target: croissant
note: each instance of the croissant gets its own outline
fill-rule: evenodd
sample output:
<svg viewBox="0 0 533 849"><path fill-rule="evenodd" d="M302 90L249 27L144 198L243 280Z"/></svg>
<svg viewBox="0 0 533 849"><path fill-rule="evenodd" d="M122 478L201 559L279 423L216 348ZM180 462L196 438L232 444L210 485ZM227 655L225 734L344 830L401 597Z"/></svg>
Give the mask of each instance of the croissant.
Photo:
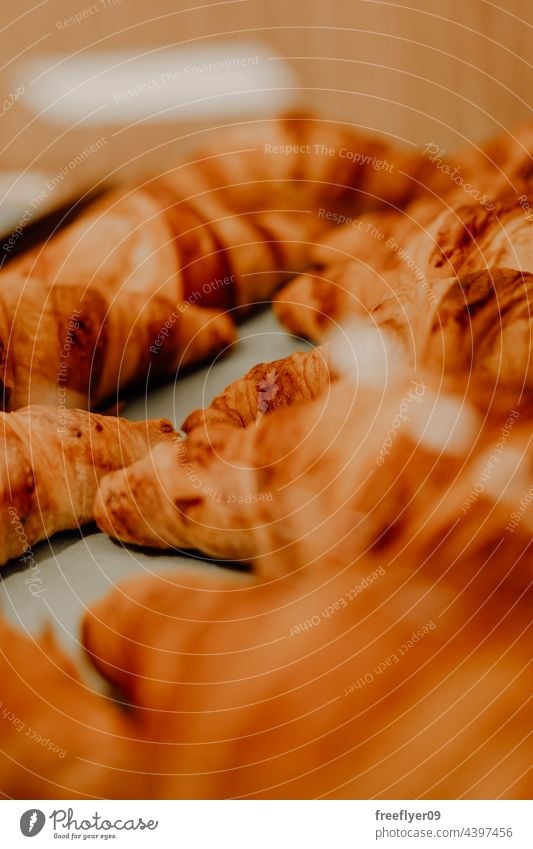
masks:
<svg viewBox="0 0 533 849"><path fill-rule="evenodd" d="M136 422L74 410L35 405L12 413L1 413L1 486L5 511L0 533L0 566L12 558L22 555L25 563L33 562L32 545L60 531L77 528L93 519L93 506L99 480L106 474L143 457L151 446L170 437L173 430L169 421ZM39 594L38 584L32 582L30 573L30 591Z"/></svg>
<svg viewBox="0 0 533 849"><path fill-rule="evenodd" d="M206 434L214 427L221 425L244 427L251 423L258 423L263 415L277 409L311 400L319 396L336 376L334 364L331 360L329 347L325 345L303 352L298 352L273 362L256 365L243 377L233 382L203 410L196 410L190 414L182 425L182 429L186 434L201 428Z"/></svg>
<svg viewBox="0 0 533 849"><path fill-rule="evenodd" d="M358 558L346 569L331 560L288 581L256 583L245 577L175 574L129 579L89 611L83 625L83 640L93 662L121 693L113 699L94 693L47 633L35 641L0 621L0 675L3 683L0 719L0 787L11 798L497 798L529 798L529 646L525 636L529 618L524 588L511 580L527 564L516 535L506 535L496 551L507 567L493 578L493 549L486 534L484 548L471 536L458 554L445 536L430 558L412 560L412 550L394 557L385 545Z"/></svg>
<svg viewBox="0 0 533 849"><path fill-rule="evenodd" d="M242 427L231 415L224 422L199 413L186 439L179 439L174 446L160 445L132 466L103 478L95 504L95 519L102 530L126 542L161 548L197 549L211 556L249 562L260 575L284 574L302 562L317 562L340 547L348 563L356 550L374 543L398 521L397 508L420 490L419 469L432 468L441 490L446 479L456 494L446 500L457 511L476 484L480 459L493 443L511 410L509 398L520 410L520 383L514 391L511 384L489 382L471 405L461 399L469 375L450 387L450 395L438 391L439 377L394 373L395 354L392 350L383 361L383 341L378 337L373 347L364 343L357 366L358 386L334 374L329 384L325 365L320 380L327 387L312 400L291 405L291 397L257 421L245 402ZM512 433L517 447L508 453L528 463L528 415L524 413ZM422 500L432 510L432 477L425 481ZM507 486L510 504L519 503L523 491ZM490 411L499 423L489 428L480 425ZM380 375L388 371L390 384L385 392ZM495 409L494 392L500 393L502 410ZM413 472L404 474L403 465L408 456ZM385 468L391 472L387 476L386 499L383 494ZM525 492L526 474L517 476ZM367 386L363 372L373 376ZM505 497L503 509L512 512ZM446 521L455 514L444 512ZM215 403L216 417L221 408Z"/></svg>
<svg viewBox="0 0 533 849"><path fill-rule="evenodd" d="M529 793L527 629L531 576L531 401L522 391L531 374L528 351L531 275L511 269L471 269L470 258L441 250L442 266L421 242L420 257L435 269L430 295L396 270L395 249L369 265L367 282L353 293L355 312L387 331L378 335L361 322L351 346L333 344L257 367L184 423L185 438L170 431L147 454L147 437L136 456L122 458L100 482L97 498L84 515L85 496L94 497L96 485L79 491L74 527L82 515L95 516L102 529L124 540L158 548L197 548L209 555L252 563L256 576L166 575L128 582L87 613L82 640L96 666L121 693L115 700L92 693L47 632L35 642L0 621L0 675L4 685L0 719L0 787L15 798L113 797L146 798L371 798L527 798ZM300 146L287 171L247 172L275 182L276 210L303 199L319 220L324 196L321 179L300 176L308 157L326 168L328 155L305 153L298 123ZM268 267L252 298L244 275L230 288L208 292L199 312L246 308L258 292L269 298L278 272ZM244 173L257 150L233 157L232 183L216 192L216 206L252 215L256 208ZM360 208L377 204L376 174L353 156L354 167L329 196L349 205L354 190L364 196ZM168 328L151 346L170 363L181 351ZM178 189L162 179L145 193L161 207ZM407 202L418 163L395 185L397 203ZM133 347L126 358L132 380L143 375L142 355ZM337 306L330 298L320 334L325 339ZM402 363L406 352L429 369L411 372ZM99 360L113 392L113 373L103 349ZM389 279L378 273L381 259L392 264ZM98 381L90 402L107 396ZM88 464L97 481L103 463ZM193 262L210 254L192 249ZM83 375L73 392L84 393ZM48 391L43 367L40 390Z"/></svg>
<svg viewBox="0 0 533 849"><path fill-rule="evenodd" d="M147 373L157 379L177 368L210 357L234 341L234 328L230 316L183 300L178 277L179 267L171 233L162 210L141 191L122 195L114 193L97 203L43 247L12 261L1 274L0 317L4 409L13 410L29 403L49 403L81 408L96 407L123 387L142 380Z"/></svg>
<svg viewBox="0 0 533 849"><path fill-rule="evenodd" d="M234 343L233 318L255 302L269 300L277 284L307 267L314 237L331 225L319 212L325 206L362 208L390 201L401 202L425 189L417 175L426 163L386 144L319 120L293 118L262 122L218 134L190 160L184 159L167 173L134 187L113 191L81 213L77 219L43 246L13 260L0 276L0 374L6 411L31 403L55 403L59 387L68 406L94 408L122 387L174 373L176 369L211 357Z"/></svg>
<svg viewBox="0 0 533 849"><path fill-rule="evenodd" d="M477 381L503 385L532 386L533 372L530 353L532 324L533 275L505 268L493 268L457 278L435 278L426 286L414 285L412 279L405 276L381 281L381 289L372 291L367 279L364 294L361 289L360 317L387 334L394 341L405 360L431 368L438 373L471 375ZM368 308L365 316L361 307L366 296ZM391 284L389 290L385 290L385 283Z"/></svg>
<svg viewBox="0 0 533 849"><path fill-rule="evenodd" d="M443 586L413 570L413 561L391 564L381 555L325 582L323 572L292 587L238 586L233 582L194 582L199 589L175 588L176 579L130 584L122 607L114 594L85 617L84 641L99 669L143 710L149 739L160 742L156 771L162 772L162 796L204 797L351 798L374 796L427 797L526 796L531 784L527 777L529 724L526 629L529 618L516 590L503 586L497 602L490 602L482 580L475 579L463 602L457 596L468 580L453 565ZM158 709L177 711L162 735Z"/></svg>
<svg viewBox="0 0 533 849"><path fill-rule="evenodd" d="M504 132L480 147L468 145L452 161L437 144L427 144L421 156L418 175L427 190L412 194L400 204L390 202L385 206L353 216L331 215L332 228L320 237L311 254L313 262L320 265L331 265L355 258L378 271L392 270L411 260L411 254L407 247L413 241L434 250L437 259L440 237L450 244L456 241L455 259L459 258L462 250L478 237L477 224L481 224L485 244L498 229L493 226L496 216L514 219L511 229L533 220L530 186L533 146L533 126L527 125L511 133ZM491 261L482 266L499 265L518 267L506 257L494 262L492 251ZM427 227L438 218L440 226L425 234ZM505 220L499 236L501 244L505 239ZM508 254L512 247L505 245L504 252ZM527 243L527 227L522 234ZM430 244L436 236L438 244ZM449 266L446 277L453 272Z"/></svg>
<svg viewBox="0 0 533 849"><path fill-rule="evenodd" d="M421 203L415 204L414 213L375 215L352 237L348 248L346 233L334 234L319 255L323 261L337 257L335 264L297 278L285 286L278 295L275 307L279 319L292 333L322 342L336 325L345 323L351 316L369 316L371 320L379 320L376 310L385 300L394 299L398 290L405 291L420 304L420 311L434 311L441 287L437 279L464 276L494 268L505 268L533 273L533 252L531 246L531 221L524 209L524 205L515 198L499 201L491 211L477 203L461 204L436 214L435 206Z"/></svg>
<svg viewBox="0 0 533 849"><path fill-rule="evenodd" d="M532 274L511 269L496 267L455 277L420 278L408 271L384 274L347 264L336 266L330 271L300 278L280 293L276 305L277 317L294 333L321 342L340 332L344 326L356 320L379 328L399 342L405 358L415 364L433 365L448 372L475 370L484 377L499 376L504 381L531 383L532 378L530 354Z"/></svg>

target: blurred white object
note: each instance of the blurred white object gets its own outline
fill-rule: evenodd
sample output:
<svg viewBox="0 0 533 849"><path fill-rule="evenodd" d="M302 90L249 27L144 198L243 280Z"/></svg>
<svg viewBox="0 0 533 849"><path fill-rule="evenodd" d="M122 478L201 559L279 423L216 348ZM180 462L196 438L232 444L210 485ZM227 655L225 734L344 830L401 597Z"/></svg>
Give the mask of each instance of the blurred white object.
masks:
<svg viewBox="0 0 533 849"><path fill-rule="evenodd" d="M355 318L342 325L338 325L331 334L331 361L335 371L358 384L385 388L389 383L393 382L399 373L407 368L407 360L405 352L387 332L383 332L376 326Z"/></svg>
<svg viewBox="0 0 533 849"><path fill-rule="evenodd" d="M139 120L155 122L174 122L184 119L247 114L263 114L294 106L297 96L296 78L288 64L259 43L226 41L195 46L149 49L140 54L127 50L108 52L94 52L75 55L45 54L23 62L17 69L17 80L25 85L25 106L52 123L70 125L77 121L95 125L123 124Z"/></svg>

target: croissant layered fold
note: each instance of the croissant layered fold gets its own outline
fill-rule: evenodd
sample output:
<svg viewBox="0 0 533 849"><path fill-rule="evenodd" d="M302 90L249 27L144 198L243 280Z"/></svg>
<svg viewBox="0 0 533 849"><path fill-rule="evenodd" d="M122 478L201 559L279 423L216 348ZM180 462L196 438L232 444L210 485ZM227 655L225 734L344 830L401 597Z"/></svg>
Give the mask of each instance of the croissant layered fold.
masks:
<svg viewBox="0 0 533 849"><path fill-rule="evenodd" d="M480 378L530 386L533 379L531 353L533 302L533 273L495 267L462 276L419 281L407 273L380 275L368 270L354 274L348 266L337 266L329 278L321 273L298 280L278 296L277 311L282 320L297 333L319 341L343 334L345 327L366 325L378 329L397 344L404 360L412 365L425 365L449 373L473 372Z"/></svg>
<svg viewBox="0 0 533 849"><path fill-rule="evenodd" d="M38 636L19 633L0 616L0 787L13 798L530 798L529 643L533 516L532 370L531 361L533 270L528 184L533 138L530 127L446 162L438 149L412 153L326 122L295 117L241 126L214 136L194 158L135 188L111 193L41 249L8 266L0 288L0 353L6 410L37 400L54 403L2 414L5 517L0 540L0 562L26 552L36 540L93 519L114 539L161 550L192 550L240 569L189 570L129 579L87 610L82 625L82 647L113 695L95 692L47 631ZM287 328L321 345L255 367L186 420L178 434L167 421L132 423L67 408L92 407L147 376L160 378L224 350L234 342L234 320L302 271L278 293L274 309Z"/></svg>
<svg viewBox="0 0 533 849"><path fill-rule="evenodd" d="M122 388L152 377L170 376L179 368L209 359L231 346L235 336L233 319L254 303L270 299L277 284L308 267L314 240L332 223L321 213L326 208L362 208L402 202L426 190L422 179L427 165L422 159L348 129L317 120L293 118L262 122L217 134L191 160L184 158L166 173L136 186L112 191L82 212L73 222L41 246L12 261L0 276L0 362L4 409L11 410L29 403L53 403L59 385L69 406L93 408ZM375 166L389 157L393 173Z"/></svg>
<svg viewBox="0 0 533 849"><path fill-rule="evenodd" d="M501 269L528 274L533 272L532 223L522 203L515 198L503 201L490 210L475 203L461 203L436 214L433 207L418 202L411 217L409 208L404 212L384 215L383 230L379 213L373 214L365 226L354 234L338 232L328 238L329 245L322 247L320 255L327 263L315 271L296 278L284 287L276 298L275 309L280 320L291 332L318 342L324 342L337 327L355 317L381 324L383 310L404 325L407 320L414 321L413 334L417 332L416 318L426 313L433 314L442 297L450 289L444 281L458 277L464 279L490 274L496 284L504 278ZM417 303L414 314L404 314L406 299ZM503 284L502 298L506 300L508 286Z"/></svg>
<svg viewBox="0 0 533 849"><path fill-rule="evenodd" d="M18 556L30 557L32 545L60 531L75 529L94 519L94 500L100 479L110 472L139 460L155 443L171 439L172 426L168 420L137 422L75 410L35 405L10 413L0 413L0 480L3 518L0 528L0 565Z"/></svg>
<svg viewBox="0 0 533 849"><path fill-rule="evenodd" d="M0 783L8 795L53 798L293 798L330 797L527 798L529 791L528 628L533 517L526 497L532 474L531 404L514 389L502 386L496 402L490 386L468 389L463 378L437 382L432 372L414 374L396 369L391 385L375 384L361 372L357 383L338 367L347 364L334 345L316 360L336 376L314 399L285 399L258 419L249 397L250 375L214 403L215 419L198 414L186 438L174 435L137 463L102 480L95 512L101 526L123 538L155 546L193 546L211 554L248 560L260 576L184 572L129 580L87 612L82 637L92 662L120 695L109 698L92 692L49 635L29 639L0 622L0 669L5 695L0 734ZM301 372L301 359L275 364L280 373ZM37 745L19 729L36 729L46 745Z"/></svg>
<svg viewBox="0 0 533 849"><path fill-rule="evenodd" d="M394 383L385 393L382 386L355 386L351 381L338 377L317 399L270 411L259 422L200 424L175 445L161 444L134 465L103 478L94 509L99 528L124 541L159 548L197 549L211 556L249 562L257 573L268 576L290 573L325 558L340 557L343 562L390 537L401 545L413 535L427 546L427 554L476 488L483 466L499 443L499 431L510 422L505 455L496 454L490 487L485 485L456 528L457 536L468 535L472 516L483 525L485 515L491 515L490 530L497 536L527 489L530 471L530 412L516 393L505 393L500 406L491 403L492 387L471 402L456 386L441 391L431 374L395 376ZM526 510L521 532L530 532L532 522ZM428 536L414 533L418 523L424 521ZM491 424L485 421L489 407Z"/></svg>

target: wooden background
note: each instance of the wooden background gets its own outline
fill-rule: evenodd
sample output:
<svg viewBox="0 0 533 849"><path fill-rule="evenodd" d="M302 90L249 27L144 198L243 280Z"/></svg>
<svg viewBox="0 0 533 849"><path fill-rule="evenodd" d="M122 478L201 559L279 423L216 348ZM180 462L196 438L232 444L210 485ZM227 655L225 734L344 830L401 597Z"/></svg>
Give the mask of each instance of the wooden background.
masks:
<svg viewBox="0 0 533 849"><path fill-rule="evenodd" d="M530 60L533 31L533 2L529 0L338 0L235 0L194 5L194 0L106 0L107 8L63 32L55 24L91 4L92 0L19 0L2 7L0 83L4 97L15 88L20 63L31 54L49 51L64 53L125 47L141 48L228 38L258 39L290 60L300 81L302 102L333 118L420 144L433 141L450 150L470 138L475 140L528 120L533 79ZM96 128L68 130L58 139L58 129L43 120L33 120L22 98L1 118L2 168L27 168L29 163L53 171L101 133ZM92 179L103 166L110 167L125 154L124 148L108 145L101 153L105 163L96 156L70 178L74 183ZM177 133L170 125L137 128L135 135L123 137L132 151ZM175 155L173 146L166 153Z"/></svg>

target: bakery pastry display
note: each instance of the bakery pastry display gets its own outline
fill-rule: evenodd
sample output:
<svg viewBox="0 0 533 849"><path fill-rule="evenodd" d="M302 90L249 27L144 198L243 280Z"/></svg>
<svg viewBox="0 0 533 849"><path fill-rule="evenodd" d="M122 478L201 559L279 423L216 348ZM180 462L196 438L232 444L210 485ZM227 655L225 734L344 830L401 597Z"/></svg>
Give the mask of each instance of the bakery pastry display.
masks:
<svg viewBox="0 0 533 849"><path fill-rule="evenodd" d="M314 271L290 282L278 295L275 309L282 323L292 332L318 342L323 342L337 325L356 315L373 321L375 308L404 288L424 294L426 307L432 309L440 296L439 279L457 277L496 268L533 272L533 257L531 251L532 206L531 185L531 157L533 138L530 125L511 133L503 133L480 148L472 146L460 152L455 163L445 161L441 151L432 152L430 144L425 151L429 171L425 179L431 190L400 205L390 204L341 221L341 226L335 226L318 241L312 255Z"/></svg>
<svg viewBox="0 0 533 849"><path fill-rule="evenodd" d="M385 229L375 230L384 237L377 240L365 228L381 228L378 214L374 214L362 230L354 238L342 232L332 235L326 258L338 260L292 281L277 295L275 309L282 323L296 335L321 343L339 326L356 317L381 326L384 312L392 317L396 315L400 323L413 322L416 328L417 315L435 315L441 301L450 292L451 284L444 282L457 277L471 279L475 273L480 281L482 273L496 278L494 269L533 272L533 255L531 247L532 224L517 197L512 201L500 202L491 212L476 203L459 205L445 210L429 220L415 222L407 209L406 214L385 215ZM406 299L417 304L414 312L404 313ZM340 245L349 237L351 258ZM427 213L427 203L417 206ZM519 275L515 275L520 290Z"/></svg>
<svg viewBox="0 0 533 849"><path fill-rule="evenodd" d="M484 458L489 458L512 408L518 418L505 452L513 485L506 481L484 491L471 515L484 508L494 509L494 496L503 517L509 516L528 485L531 417L518 392L498 387L503 400L495 402L493 385L469 400L468 378L446 387L439 376L429 373L396 372L390 356L380 367L380 340L377 334L370 362L374 380L381 368L389 371L389 386L370 382L361 358L355 353L354 380L335 376L315 400L289 402L267 413L258 424L250 417L244 392L243 424L228 416L225 421L211 420L213 405L183 441L156 446L147 456L130 467L106 476L101 482L94 513L100 528L123 541L158 548L197 549L211 556L249 562L258 573L267 577L309 567L344 546L343 563L393 530L404 545L426 508L442 530L474 489ZM412 522L405 523L411 501L422 497ZM439 492L446 498L437 523ZM523 529L530 532L530 520L525 516ZM320 381L325 384L327 369L324 365ZM504 463L498 461L498 473L503 475Z"/></svg>
<svg viewBox="0 0 533 849"><path fill-rule="evenodd" d="M235 338L234 319L256 302L269 300L279 283L309 266L312 243L332 223L319 213L323 207L362 209L389 202L400 203L426 189L419 178L427 163L379 141L319 120L294 117L262 122L218 133L191 157L180 160L172 170L137 185L114 190L82 211L79 217L44 244L13 260L0 275L0 303L1 375L5 411L32 403L55 403L59 384L69 407L92 408L111 398L122 387L138 384L149 374L152 379L171 376L179 369L207 360L231 346ZM376 163L395 160L393 174L376 168Z"/></svg>
<svg viewBox="0 0 533 849"><path fill-rule="evenodd" d="M0 297L4 406L11 411L30 400L52 403L4 413L4 497L14 521L3 529L3 561L53 533L93 519L112 538L155 550L188 552L221 561L219 571L191 569L128 579L88 609L81 627L85 653L110 687L106 696L94 691L47 630L38 637L20 633L0 617L0 678L3 684L0 730L0 788L16 798L529 798L530 788L528 670L533 517L531 365L533 259L530 236L530 129L460 152L455 163L430 152L414 154L319 119L297 116L224 130L163 176L110 194L52 240L6 268ZM275 296L275 312L288 329L320 345L255 366L175 430L167 421L131 423L70 408L96 406L149 375L161 378L220 353L234 342L235 322Z"/></svg>

